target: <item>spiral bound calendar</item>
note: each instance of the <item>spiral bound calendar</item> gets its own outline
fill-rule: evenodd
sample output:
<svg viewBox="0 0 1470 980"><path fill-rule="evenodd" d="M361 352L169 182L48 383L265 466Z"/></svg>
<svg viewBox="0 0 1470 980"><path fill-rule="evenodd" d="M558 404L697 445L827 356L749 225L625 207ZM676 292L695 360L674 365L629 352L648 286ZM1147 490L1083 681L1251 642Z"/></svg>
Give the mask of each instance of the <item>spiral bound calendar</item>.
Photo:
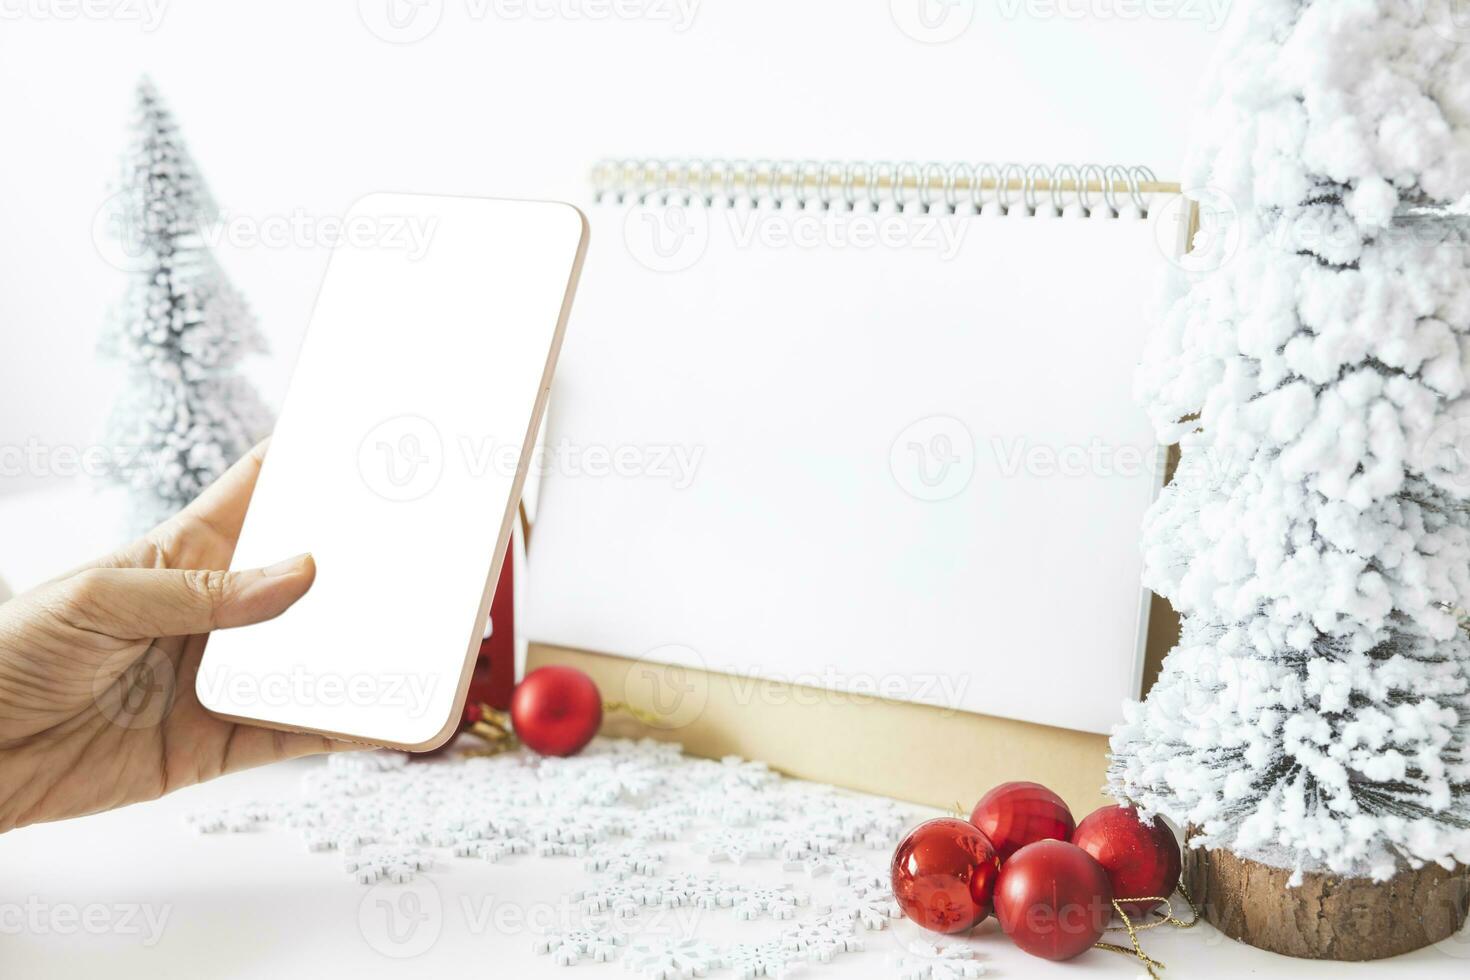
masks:
<svg viewBox="0 0 1470 980"><path fill-rule="evenodd" d="M1139 691L1149 600L1140 583L1140 523L1163 480L1163 455L1131 390L1161 273L1187 235L1178 189L1143 167L607 161L593 170L592 244L552 401L528 573L528 636L533 642L724 674L758 706L764 681L1096 733L1105 732Z"/></svg>

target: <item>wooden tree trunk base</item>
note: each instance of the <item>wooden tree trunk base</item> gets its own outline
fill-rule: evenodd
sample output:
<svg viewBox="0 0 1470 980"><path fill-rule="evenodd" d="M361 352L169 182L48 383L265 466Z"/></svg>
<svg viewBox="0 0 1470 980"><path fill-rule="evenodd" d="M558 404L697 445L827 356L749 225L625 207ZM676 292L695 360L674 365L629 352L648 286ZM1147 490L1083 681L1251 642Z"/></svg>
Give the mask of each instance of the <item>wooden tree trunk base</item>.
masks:
<svg viewBox="0 0 1470 980"><path fill-rule="evenodd" d="M1265 950L1294 957L1344 961L1376 960L1405 953L1451 938L1464 925L1470 905L1470 869L1462 865L1451 872L1437 866L1402 873L1386 882L1341 878L1326 874L1305 874L1299 887L1287 887L1290 872L1239 857L1226 850L1185 849L1183 881L1206 919L1227 936Z"/></svg>

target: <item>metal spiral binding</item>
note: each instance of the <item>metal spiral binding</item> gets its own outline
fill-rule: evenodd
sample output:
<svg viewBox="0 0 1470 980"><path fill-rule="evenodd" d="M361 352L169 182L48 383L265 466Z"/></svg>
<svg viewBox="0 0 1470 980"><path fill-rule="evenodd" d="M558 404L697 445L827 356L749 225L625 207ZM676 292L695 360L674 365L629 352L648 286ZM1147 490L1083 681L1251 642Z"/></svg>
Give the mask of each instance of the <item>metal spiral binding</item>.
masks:
<svg viewBox="0 0 1470 980"><path fill-rule="evenodd" d="M767 160L674 160L604 159L592 169L592 185L598 200L679 203L793 203L799 207L874 209L887 205L954 212L963 208L981 211L991 204L1007 215L1015 207L1033 215L1045 204L1059 214L1075 204L1086 217L1101 205L1111 217L1120 217L1125 199L1141 217L1147 217L1153 196L1180 194L1180 185L1161 182L1147 166L1124 166L961 163L777 161Z"/></svg>

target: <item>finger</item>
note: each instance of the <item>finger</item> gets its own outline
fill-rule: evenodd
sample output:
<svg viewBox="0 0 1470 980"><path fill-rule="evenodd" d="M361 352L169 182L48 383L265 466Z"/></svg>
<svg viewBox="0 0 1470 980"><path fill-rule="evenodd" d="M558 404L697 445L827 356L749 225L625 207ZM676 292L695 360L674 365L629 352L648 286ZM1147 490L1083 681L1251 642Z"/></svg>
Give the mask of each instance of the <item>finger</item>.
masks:
<svg viewBox="0 0 1470 980"><path fill-rule="evenodd" d="M269 442L268 437L256 445L182 511L145 535L109 554L63 573L50 581L63 581L88 568L174 567L209 564L227 564L255 486ZM198 535L189 533L191 524L213 530L218 537L202 544L211 550L209 555L198 554ZM228 544L223 549L216 546L222 541Z"/></svg>
<svg viewBox="0 0 1470 980"><path fill-rule="evenodd" d="M168 523L181 524L198 522L212 529L221 537L233 543L237 539L265 457L269 442L268 438L258 443Z"/></svg>
<svg viewBox="0 0 1470 980"><path fill-rule="evenodd" d="M92 568L56 585L67 618L78 627L121 639L146 639L197 634L269 620L285 611L309 589L315 577L315 563L310 555L303 555L263 568L235 572L167 569Z"/></svg>

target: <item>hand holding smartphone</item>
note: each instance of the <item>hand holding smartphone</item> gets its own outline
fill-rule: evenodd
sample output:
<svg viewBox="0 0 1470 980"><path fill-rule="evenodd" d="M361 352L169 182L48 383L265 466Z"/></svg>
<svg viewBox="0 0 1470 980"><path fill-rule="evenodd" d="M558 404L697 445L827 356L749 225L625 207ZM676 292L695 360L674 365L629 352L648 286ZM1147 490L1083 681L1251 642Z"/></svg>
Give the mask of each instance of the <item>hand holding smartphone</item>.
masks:
<svg viewBox="0 0 1470 980"><path fill-rule="evenodd" d="M313 553L318 574L312 591L279 620L211 635L195 684L204 707L231 720L411 750L434 749L454 732L512 525L587 245L587 221L576 208L560 203L375 193L354 205L344 226L366 231L334 249L234 555L233 569L267 564L284 554Z"/></svg>

